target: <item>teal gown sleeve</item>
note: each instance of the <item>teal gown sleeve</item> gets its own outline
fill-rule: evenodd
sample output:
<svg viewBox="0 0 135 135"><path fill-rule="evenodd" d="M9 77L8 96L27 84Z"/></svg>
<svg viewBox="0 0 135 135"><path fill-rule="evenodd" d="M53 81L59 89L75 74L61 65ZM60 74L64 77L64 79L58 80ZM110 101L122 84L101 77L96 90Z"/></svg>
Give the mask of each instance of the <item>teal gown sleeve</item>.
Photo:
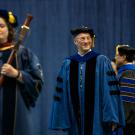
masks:
<svg viewBox="0 0 135 135"><path fill-rule="evenodd" d="M123 116L123 109L121 99L119 93L118 81L117 80L113 70L111 66L111 63L109 59L102 55L98 55L96 61L95 84L95 95L93 123L93 131L92 135L112 135L111 125L113 123L121 127L124 123ZM70 85L69 80L70 66L69 66L71 61L69 60L65 60L62 66L57 79L57 83L56 87L53 101L52 110L49 123L49 129L58 130L68 130L69 135L80 135L79 130L77 126L77 122L74 115L73 108L71 101Z"/></svg>
<svg viewBox="0 0 135 135"><path fill-rule="evenodd" d="M35 103L38 97L43 84L43 72L40 64L38 59L36 55L34 54L29 50L25 48L21 47L19 51L18 56L19 70L20 70L22 74L22 77L23 81L21 82L18 81L17 86L17 88L20 92L23 98L25 104L28 109L35 106Z"/></svg>
<svg viewBox="0 0 135 135"><path fill-rule="evenodd" d="M109 59L106 57L102 55L101 55L97 58L96 73L96 85L95 83L96 88L95 89L97 93L96 96L97 101L95 105L95 112L97 113L95 119L95 125L98 124L99 124L99 127L104 126L104 131L109 130L111 130L111 127L112 123L118 125L116 126L120 127L125 125L124 116L123 106L122 101L120 95L119 87L118 85L118 81L110 63L111 63ZM102 108L100 114L96 110L99 106ZM100 118L102 121L101 123L97 122L99 121Z"/></svg>
<svg viewBox="0 0 135 135"><path fill-rule="evenodd" d="M57 79L57 83L53 98L52 110L49 123L49 128L51 129L64 130L69 129L71 125L70 124L70 120L69 116L70 116L68 97L68 90L67 86L69 70L69 65L70 61L69 60L65 60L62 65L59 73Z"/></svg>

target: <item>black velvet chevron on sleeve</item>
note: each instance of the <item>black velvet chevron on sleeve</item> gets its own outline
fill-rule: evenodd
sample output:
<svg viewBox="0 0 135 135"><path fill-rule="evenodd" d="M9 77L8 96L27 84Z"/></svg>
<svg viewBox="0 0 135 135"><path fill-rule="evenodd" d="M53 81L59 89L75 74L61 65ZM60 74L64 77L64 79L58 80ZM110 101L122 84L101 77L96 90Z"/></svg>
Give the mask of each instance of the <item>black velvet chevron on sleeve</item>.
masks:
<svg viewBox="0 0 135 135"><path fill-rule="evenodd" d="M63 92L63 89L57 86L56 87L56 92L61 93Z"/></svg>
<svg viewBox="0 0 135 135"><path fill-rule="evenodd" d="M54 95L54 97L53 97L55 101L60 101L62 99L58 96Z"/></svg>
<svg viewBox="0 0 135 135"><path fill-rule="evenodd" d="M115 76L117 74L113 71L108 71L106 72L108 76Z"/></svg>
<svg viewBox="0 0 135 135"><path fill-rule="evenodd" d="M110 86L114 85L118 85L120 83L117 81L109 81L108 84Z"/></svg>
<svg viewBox="0 0 135 135"><path fill-rule="evenodd" d="M110 95L120 95L120 90L115 91L117 90L110 90Z"/></svg>
<svg viewBox="0 0 135 135"><path fill-rule="evenodd" d="M62 78L58 76L57 78L57 82L58 82L62 83L63 81L63 79Z"/></svg>

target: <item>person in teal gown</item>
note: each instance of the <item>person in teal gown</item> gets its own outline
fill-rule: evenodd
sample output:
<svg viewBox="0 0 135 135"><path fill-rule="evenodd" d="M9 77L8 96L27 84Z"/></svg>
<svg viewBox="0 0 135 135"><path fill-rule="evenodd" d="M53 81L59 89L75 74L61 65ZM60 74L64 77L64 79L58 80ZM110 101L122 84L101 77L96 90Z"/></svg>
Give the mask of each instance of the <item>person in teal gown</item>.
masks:
<svg viewBox="0 0 135 135"><path fill-rule="evenodd" d="M21 45L20 45L19 49L16 54L14 59L13 59L12 63L8 63L8 60L14 47L15 43L15 41L14 43L16 31L14 30L17 28L18 22L17 17L10 11L4 9L0 9L0 78L4 76L4 80L3 83L0 83L0 135L32 135L32 127L30 123L31 123L32 108L35 107L38 96L39 97L40 93L43 83L43 74L41 66L39 62L38 58L33 52Z"/></svg>

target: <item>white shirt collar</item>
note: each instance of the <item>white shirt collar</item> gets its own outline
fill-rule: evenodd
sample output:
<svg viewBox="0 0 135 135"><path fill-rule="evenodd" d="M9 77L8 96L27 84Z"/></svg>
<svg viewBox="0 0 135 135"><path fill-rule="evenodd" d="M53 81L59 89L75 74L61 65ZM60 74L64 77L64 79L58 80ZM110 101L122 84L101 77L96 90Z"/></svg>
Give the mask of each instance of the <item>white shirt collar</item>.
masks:
<svg viewBox="0 0 135 135"><path fill-rule="evenodd" d="M129 62L124 65L133 64L132 62L131 62Z"/></svg>
<svg viewBox="0 0 135 135"><path fill-rule="evenodd" d="M78 52L79 55L83 57L85 55L91 51L91 49L89 49L86 53L82 54L79 53L81 52Z"/></svg>

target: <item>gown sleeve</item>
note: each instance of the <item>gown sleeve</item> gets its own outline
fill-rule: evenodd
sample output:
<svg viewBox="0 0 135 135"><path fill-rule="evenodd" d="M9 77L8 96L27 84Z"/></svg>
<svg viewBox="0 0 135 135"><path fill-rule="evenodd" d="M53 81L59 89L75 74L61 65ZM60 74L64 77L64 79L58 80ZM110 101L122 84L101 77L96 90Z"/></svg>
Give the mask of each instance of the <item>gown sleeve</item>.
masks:
<svg viewBox="0 0 135 135"><path fill-rule="evenodd" d="M68 92L67 83L68 79L69 65L70 62L67 60L65 60L62 65L59 73L57 79L57 83L56 88L54 92L53 101L52 106L50 119L49 124L49 129L58 130L65 130L69 128L70 128L70 121L69 116L70 116L68 100Z"/></svg>
<svg viewBox="0 0 135 135"><path fill-rule="evenodd" d="M124 116L123 106L122 101L120 96L120 92L119 88L118 81L111 65L111 63L109 59L107 57L103 56L99 56L98 60L97 64L98 63L97 67L100 69L99 72L99 73L101 77L100 79L102 80L100 84L101 91L102 109L102 122L107 126L112 125L112 123L117 124L117 126L123 126L125 125Z"/></svg>
<svg viewBox="0 0 135 135"><path fill-rule="evenodd" d="M19 69L22 74L22 80L24 81L20 82L18 81L17 85L17 89L19 89L24 101L27 108L34 107L37 99L41 90L43 83L43 72L41 68L41 66L38 59L36 55L34 54L29 50L25 48L21 48L19 51L18 56Z"/></svg>

